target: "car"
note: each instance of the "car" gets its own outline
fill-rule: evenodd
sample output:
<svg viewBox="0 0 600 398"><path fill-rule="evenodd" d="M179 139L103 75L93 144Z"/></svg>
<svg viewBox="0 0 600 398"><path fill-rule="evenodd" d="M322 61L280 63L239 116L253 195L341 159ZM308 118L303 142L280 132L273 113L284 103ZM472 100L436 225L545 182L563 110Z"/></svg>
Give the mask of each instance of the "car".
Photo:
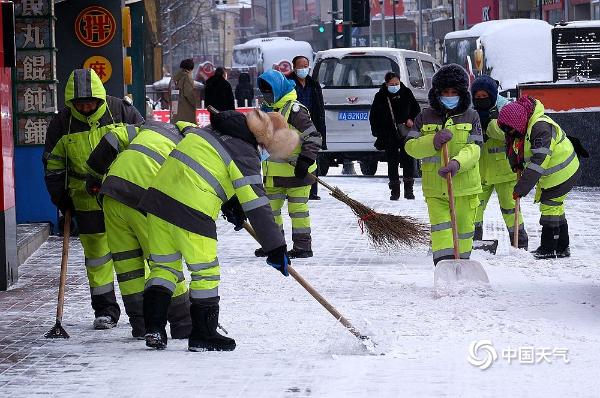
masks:
<svg viewBox="0 0 600 398"><path fill-rule="evenodd" d="M371 133L369 118L370 108L375 95L384 81L385 74L390 71L396 72L404 84L411 89L417 100L422 106L428 103L427 97L433 74L441 67L434 58L426 53L409 50L381 47L365 47L363 48L342 48L319 51L315 58L315 65L312 76L322 86L327 130L327 149L320 152L318 162L320 175L326 175L329 167L337 165L346 160L359 161L361 172L365 175L374 175L377 169L378 162L384 160L384 153L375 149L373 145L375 140Z"/></svg>

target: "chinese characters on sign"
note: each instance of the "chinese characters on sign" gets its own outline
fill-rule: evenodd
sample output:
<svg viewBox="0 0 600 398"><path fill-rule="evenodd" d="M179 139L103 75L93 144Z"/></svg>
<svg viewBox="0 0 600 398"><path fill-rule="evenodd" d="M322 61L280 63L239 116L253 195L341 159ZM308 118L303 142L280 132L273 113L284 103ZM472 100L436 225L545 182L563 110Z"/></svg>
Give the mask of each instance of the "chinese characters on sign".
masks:
<svg viewBox="0 0 600 398"><path fill-rule="evenodd" d="M77 17L75 23L75 31L78 39L85 45L89 47L102 47L112 40L116 31L116 21L112 14L105 8L97 6L91 6L84 9Z"/></svg>
<svg viewBox="0 0 600 398"><path fill-rule="evenodd" d="M112 65L108 59L102 56L92 56L85 61L83 65L84 68L89 68L94 70L99 77L103 83L106 83L110 78L112 74Z"/></svg>
<svg viewBox="0 0 600 398"><path fill-rule="evenodd" d="M57 110L56 87L56 59L54 29L55 20L52 0L15 0L15 38L17 49L17 65L15 85L15 101L17 105L15 123L17 135L15 144L44 144L47 126Z"/></svg>

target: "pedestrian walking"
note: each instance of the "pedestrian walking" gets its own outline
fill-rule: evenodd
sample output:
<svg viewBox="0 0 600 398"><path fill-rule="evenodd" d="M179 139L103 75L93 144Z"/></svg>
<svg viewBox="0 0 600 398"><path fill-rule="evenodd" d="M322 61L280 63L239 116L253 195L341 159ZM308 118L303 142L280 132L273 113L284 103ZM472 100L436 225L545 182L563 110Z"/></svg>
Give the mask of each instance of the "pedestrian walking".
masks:
<svg viewBox="0 0 600 398"><path fill-rule="evenodd" d="M224 68L218 67L215 71L214 75L208 79L207 79L205 87L205 107L207 108L211 106L220 111L231 110L235 110L235 101L230 83L226 79L226 74Z"/></svg>
<svg viewBox="0 0 600 398"><path fill-rule="evenodd" d="M189 351L232 351L236 345L235 340L217 333L219 306L220 262L217 256L217 230L215 222L223 205L228 208L229 219L240 230L246 217L250 221L267 256L267 262L287 277L289 261L285 241L274 219L260 176L260 152L264 153L263 148L274 155L285 157L290 155L297 142L296 134L286 129L274 131L269 116L256 110L247 118L237 111L227 111L211 116L211 125L205 129L189 125L183 130L185 136L167 158L143 198L140 206L148 215L148 231L151 269L144 293L144 313L146 332L146 345L158 349L165 348L167 341L165 326L167 321L169 304L179 282L184 279L182 264L184 259L191 274L190 291L192 329L188 342Z"/></svg>
<svg viewBox="0 0 600 398"><path fill-rule="evenodd" d="M89 172L87 187L88 193L95 195L102 201L108 242L112 255L115 270L126 313L129 317L133 338L144 338L145 332L143 313L143 295L146 278L149 272L146 262L150 255L146 214L139 209L139 203L164 161L175 147L183 138L183 134L178 127L172 124L156 122L148 122L139 127L129 125L115 129L104 136L91 154L87 161ZM191 330L189 311L188 289L184 281L178 281L168 312L168 318L172 338L177 339L188 338ZM124 129L126 134L119 134L119 129Z"/></svg>
<svg viewBox="0 0 600 398"><path fill-rule="evenodd" d="M478 195L482 191L479 170L479 157L483 139L479 117L476 111L470 108L469 78L465 70L455 63L441 67L432 78L432 86L428 95L430 107L423 110L416 118L413 128L408 134L408 139L405 146L408 154L421 160L423 193L427 204L431 227L431 241L434 265L445 259L454 259L453 238L446 176L450 174L453 179L460 258L469 260L472 249L475 215L479 204ZM446 144L450 159L448 164L444 166L442 148Z"/></svg>
<svg viewBox="0 0 600 398"><path fill-rule="evenodd" d="M564 203L568 194L576 183L580 175L579 160L574 146L560 126L545 113L545 108L539 100L528 96L523 96L513 103L508 104L499 112L498 125L506 134L506 143L510 164L514 171L522 171L521 176L514 187L513 198L524 197L536 186L534 201L540 203L541 244L533 253L536 259L561 258L570 256L568 225L565 215Z"/></svg>
<svg viewBox="0 0 600 398"><path fill-rule="evenodd" d="M391 191L390 200L398 200L400 196L400 184L398 166L401 165L402 169L404 189L404 198L409 199L415 199L413 188L417 170L416 160L406 153L404 142L408 133L413 126L414 120L420 111L420 107L411 90L402 83L395 72L387 72L384 78L384 82L374 97L369 117L372 133L376 138L375 147L379 150L384 150L388 168L389 187Z"/></svg>
<svg viewBox="0 0 600 398"><path fill-rule="evenodd" d="M87 159L97 144L106 133L120 126L142 123L144 119L136 109L126 100L108 96L100 79L92 69L77 69L72 72L67 81L65 89L65 107L53 118L48 127L43 157L46 185L52 201L64 214L67 210L72 210L77 220L80 232L80 240L84 250L86 271L90 288L91 302L95 317L93 325L95 329L108 329L116 326L120 316L120 309L115 297L114 287L112 254L107 240L103 213L95 197L86 192Z"/></svg>
<svg viewBox="0 0 600 398"><path fill-rule="evenodd" d="M263 171L266 191L269 198L275 219L283 234L283 219L280 211L287 199L288 205L288 212L292 222L292 235L293 247L289 254L291 258L303 258L312 257L311 224L308 201L311 185L315 179L309 174L315 172L317 154L321 146L321 138L310 117L308 109L297 101L297 94L294 88L295 84L292 80L288 80L280 71L269 70L259 76L258 86L263 96L265 109L281 114L290 128L299 135L300 140L291 157L284 159L270 158L263 162ZM258 248L255 253L258 257L267 254Z"/></svg>
<svg viewBox="0 0 600 398"><path fill-rule="evenodd" d="M326 137L326 129L324 103L322 91L320 84L310 76L310 61L304 56L300 55L293 58L292 62L293 66L293 72L287 77L295 82L295 88L297 95L297 100L308 109L312 121L315 127L320 134L322 139L322 143L321 150L327 150ZM312 183L309 200L320 200L318 193L318 182ZM314 174L318 177L318 167Z"/></svg>
<svg viewBox="0 0 600 398"><path fill-rule="evenodd" d="M498 93L498 83L489 76L483 75L476 78L471 85L471 92L473 99L473 106L479 115L483 133L484 143L481 152L479 164L482 188L482 192L479 196L480 201L475 220L475 228L474 241L481 241L483 237L483 227L484 213L492 193L496 191L502 215L509 234L509 238L512 243L513 238L515 217L515 201L512 196L517 177L516 173L512 170L507 157L504 132L498 126L498 113L509 101ZM519 212L519 236L518 248L528 249L528 236L525 230L522 216Z"/></svg>
<svg viewBox="0 0 600 398"><path fill-rule="evenodd" d="M196 123L196 98L194 94L194 81L192 76L192 72L194 68L194 64L193 59L186 59L180 62L180 69L173 78L173 85L179 92L177 103L177 110L173 113L171 121L175 123L178 121L184 121L192 123Z"/></svg>
<svg viewBox="0 0 600 398"><path fill-rule="evenodd" d="M237 101L237 107L253 107L254 92L254 88L251 83L250 74L243 72L245 73L241 73L238 79L238 83L235 90L235 97Z"/></svg>

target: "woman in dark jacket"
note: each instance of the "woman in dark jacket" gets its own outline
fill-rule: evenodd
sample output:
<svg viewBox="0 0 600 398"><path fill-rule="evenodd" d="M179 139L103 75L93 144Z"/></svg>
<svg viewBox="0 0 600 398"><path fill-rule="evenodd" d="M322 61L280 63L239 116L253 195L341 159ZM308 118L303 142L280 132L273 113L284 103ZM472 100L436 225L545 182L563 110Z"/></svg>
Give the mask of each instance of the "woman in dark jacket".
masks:
<svg viewBox="0 0 600 398"><path fill-rule="evenodd" d="M396 73L388 72L384 77L385 82L375 96L369 117L373 136L377 137L375 147L379 150L385 150L386 159L388 164L389 187L391 191L390 200L398 200L400 196L400 187L398 167L400 163L403 169L404 195L405 199L414 199L413 186L416 173L416 160L406 153L404 146L406 135L413 124L414 118L420 113L420 107L413 94L399 79Z"/></svg>
<svg viewBox="0 0 600 398"><path fill-rule="evenodd" d="M251 107L253 106L252 102L254 97L254 88L250 81L250 75L247 73L241 73L238 80L238 84L235 90L235 99L236 97L238 107Z"/></svg>
<svg viewBox="0 0 600 398"><path fill-rule="evenodd" d="M205 107L213 106L215 108L220 111L233 110L235 109L235 102L231 85L226 79L225 75L225 71L221 66L215 69L215 74L206 81L205 90Z"/></svg>

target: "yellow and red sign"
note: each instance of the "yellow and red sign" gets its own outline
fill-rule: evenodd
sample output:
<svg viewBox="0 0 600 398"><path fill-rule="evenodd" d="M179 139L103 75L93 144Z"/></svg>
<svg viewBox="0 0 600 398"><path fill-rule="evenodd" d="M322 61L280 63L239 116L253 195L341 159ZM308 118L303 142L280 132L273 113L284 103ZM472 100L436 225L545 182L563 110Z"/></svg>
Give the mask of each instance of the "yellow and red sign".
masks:
<svg viewBox="0 0 600 398"><path fill-rule="evenodd" d="M97 6L90 6L81 11L75 21L75 32L78 39L85 45L91 47L101 47L109 43L113 38L115 34L117 25L114 16L105 8Z"/></svg>
<svg viewBox="0 0 600 398"><path fill-rule="evenodd" d="M109 60L102 56L96 55L87 59L83 64L83 68L89 69L93 69L104 84L110 79L112 73L112 66Z"/></svg>

